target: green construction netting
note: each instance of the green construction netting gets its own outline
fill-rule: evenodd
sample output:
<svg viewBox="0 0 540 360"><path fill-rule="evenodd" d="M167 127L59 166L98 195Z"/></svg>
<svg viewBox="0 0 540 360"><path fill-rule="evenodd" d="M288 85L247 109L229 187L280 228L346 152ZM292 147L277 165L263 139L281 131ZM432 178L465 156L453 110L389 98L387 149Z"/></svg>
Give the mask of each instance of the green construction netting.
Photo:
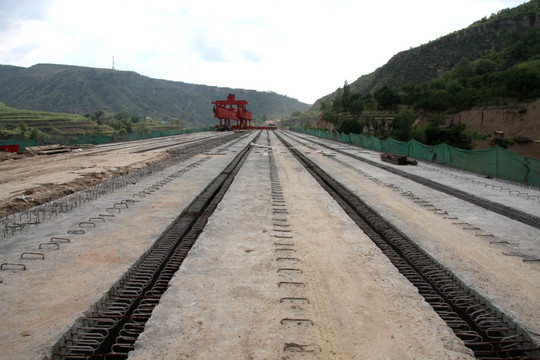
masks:
<svg viewBox="0 0 540 360"><path fill-rule="evenodd" d="M2 140L0 141L0 145L20 145L19 151L20 153L24 152L26 147L30 147L35 146L35 140L28 140L22 139L24 140L12 139L5 139L7 140Z"/></svg>
<svg viewBox="0 0 540 360"><path fill-rule="evenodd" d="M486 175L491 174L497 177L497 162L496 151L494 152L491 148L487 149L472 151L456 148L449 146L450 158L450 163L452 167L475 172Z"/></svg>
<svg viewBox="0 0 540 360"><path fill-rule="evenodd" d="M540 160L536 159L532 159L528 158L525 165L527 167L528 171L527 179L526 183L531 184L540 185Z"/></svg>
<svg viewBox="0 0 540 360"><path fill-rule="evenodd" d="M386 138L381 142L382 144L382 151L408 156L410 144L408 142L406 143L397 141L391 138Z"/></svg>
<svg viewBox="0 0 540 360"><path fill-rule="evenodd" d="M503 178L508 180L525 183L530 183L530 161L532 160L525 157L514 153L506 149L497 146L497 161L498 165L497 167L498 173L497 177ZM540 172L540 166L535 169ZM536 183L540 185L540 182Z"/></svg>
<svg viewBox="0 0 540 360"><path fill-rule="evenodd" d="M441 144L433 146L426 145L419 142L413 139L412 138L409 142L409 153L407 156L414 158L441 164L450 165L450 155L449 146L446 144Z"/></svg>
<svg viewBox="0 0 540 360"><path fill-rule="evenodd" d="M326 131L310 129L291 128L291 130L345 143L349 143L374 150L404 155L412 158L445 165L481 174L536 186L540 186L540 159L528 158L514 153L498 146L481 150L465 150L453 147L446 144L441 144L434 146L425 145L413 139L407 142L400 142L390 138L382 140L375 137L368 137L361 134L339 134Z"/></svg>
<svg viewBox="0 0 540 360"><path fill-rule="evenodd" d="M362 135L354 134L349 134L350 143L360 146L380 151L382 151L383 145L380 139L373 137L367 137Z"/></svg>
<svg viewBox="0 0 540 360"><path fill-rule="evenodd" d="M341 132L339 141L345 143L351 143L351 139L350 139L349 135L342 133Z"/></svg>

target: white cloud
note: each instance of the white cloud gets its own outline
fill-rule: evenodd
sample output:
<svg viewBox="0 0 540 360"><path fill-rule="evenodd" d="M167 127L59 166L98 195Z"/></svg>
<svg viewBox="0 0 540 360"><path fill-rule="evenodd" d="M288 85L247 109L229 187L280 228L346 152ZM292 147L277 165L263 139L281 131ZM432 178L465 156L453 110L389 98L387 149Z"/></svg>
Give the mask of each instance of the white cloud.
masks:
<svg viewBox="0 0 540 360"><path fill-rule="evenodd" d="M462 0L446 1L424 0L399 1L383 0L369 2L349 0L269 0L262 2L242 0L217 1L201 0L188 2L131 0L95 0L91 2L68 0L4 0L0 7L0 63L27 66L43 62L109 68L114 55L117 69L135 71L146 76L193 83L274 91L309 103L333 91L347 80L351 82L383 65L395 53L424 43L465 27L482 17L522 2L514 0Z"/></svg>

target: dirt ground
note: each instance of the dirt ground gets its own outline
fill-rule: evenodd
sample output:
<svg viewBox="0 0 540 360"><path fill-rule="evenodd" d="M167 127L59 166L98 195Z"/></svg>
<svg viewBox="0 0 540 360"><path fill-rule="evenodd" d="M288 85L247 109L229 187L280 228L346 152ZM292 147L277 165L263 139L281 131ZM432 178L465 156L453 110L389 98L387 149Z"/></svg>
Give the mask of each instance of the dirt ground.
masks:
<svg viewBox="0 0 540 360"><path fill-rule="evenodd" d="M150 151L142 153L132 153L128 150L115 150L114 156L111 151L104 151L93 149L77 152L63 153L54 155L16 156L5 154L0 159L0 183L0 217L15 213L73 193L83 188L95 185L117 176L125 174L132 170L151 165L169 158L169 154L163 151Z"/></svg>

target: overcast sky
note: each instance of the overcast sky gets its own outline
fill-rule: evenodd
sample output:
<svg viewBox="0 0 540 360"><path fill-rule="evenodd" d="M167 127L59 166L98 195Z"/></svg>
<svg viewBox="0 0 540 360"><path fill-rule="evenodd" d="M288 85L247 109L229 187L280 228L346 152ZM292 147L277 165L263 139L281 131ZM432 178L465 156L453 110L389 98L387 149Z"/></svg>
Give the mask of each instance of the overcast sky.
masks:
<svg viewBox="0 0 540 360"><path fill-rule="evenodd" d="M383 65L396 53L423 44L469 25L475 21L505 8L514 7L527 1L521 0L292 0L219 0L92 0L0 0L0 64L28 67L38 63L49 63L111 68L113 55L116 69L133 71L149 77L216 86L272 91L310 103L342 86L345 81L351 82Z"/></svg>

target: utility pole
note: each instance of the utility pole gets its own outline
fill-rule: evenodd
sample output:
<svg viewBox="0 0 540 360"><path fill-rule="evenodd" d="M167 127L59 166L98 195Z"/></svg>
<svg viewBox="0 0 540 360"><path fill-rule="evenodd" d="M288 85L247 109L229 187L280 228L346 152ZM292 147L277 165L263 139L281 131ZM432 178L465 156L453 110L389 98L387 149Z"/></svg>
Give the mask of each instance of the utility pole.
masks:
<svg viewBox="0 0 540 360"><path fill-rule="evenodd" d="M115 63L114 56L112 56L112 69L114 72L115 68Z"/></svg>

